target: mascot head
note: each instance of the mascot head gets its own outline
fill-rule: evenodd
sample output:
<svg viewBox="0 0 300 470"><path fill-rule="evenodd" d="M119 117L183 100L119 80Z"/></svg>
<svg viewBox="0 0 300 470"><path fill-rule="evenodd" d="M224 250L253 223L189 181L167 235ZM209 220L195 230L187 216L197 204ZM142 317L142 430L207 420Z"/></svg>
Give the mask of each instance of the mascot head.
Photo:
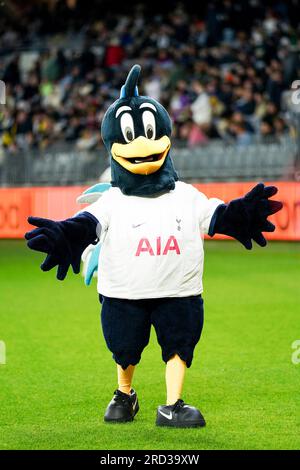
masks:
<svg viewBox="0 0 300 470"><path fill-rule="evenodd" d="M139 96L137 86L138 79L141 69L140 65L134 65L130 71L125 83L121 89L120 98L111 105L106 112L102 122L101 130L102 138L111 158L112 186L118 186L125 195L148 196L173 189L178 178L170 154L171 143L170 138L172 127L171 120L165 108L155 100L146 96Z"/></svg>

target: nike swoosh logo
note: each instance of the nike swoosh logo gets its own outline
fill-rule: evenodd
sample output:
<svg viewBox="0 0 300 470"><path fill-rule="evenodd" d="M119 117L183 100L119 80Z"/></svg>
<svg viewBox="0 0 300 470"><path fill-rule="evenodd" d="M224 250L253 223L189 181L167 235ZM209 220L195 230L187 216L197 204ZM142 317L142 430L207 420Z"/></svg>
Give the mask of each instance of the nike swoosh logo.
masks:
<svg viewBox="0 0 300 470"><path fill-rule="evenodd" d="M146 223L144 221L143 223L137 224L132 224L132 228L136 228Z"/></svg>
<svg viewBox="0 0 300 470"><path fill-rule="evenodd" d="M135 410L137 403L137 396L134 403L132 406L133 406L133 410Z"/></svg>
<svg viewBox="0 0 300 470"><path fill-rule="evenodd" d="M167 414L159 410L158 410L160 414L169 420L173 419L172 418L172 412L169 413L171 414Z"/></svg>

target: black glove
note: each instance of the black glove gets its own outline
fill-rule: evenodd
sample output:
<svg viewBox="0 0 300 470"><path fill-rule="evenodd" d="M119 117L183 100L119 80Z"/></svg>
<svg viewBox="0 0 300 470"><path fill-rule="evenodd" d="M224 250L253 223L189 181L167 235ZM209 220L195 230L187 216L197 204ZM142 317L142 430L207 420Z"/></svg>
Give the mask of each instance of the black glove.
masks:
<svg viewBox="0 0 300 470"><path fill-rule="evenodd" d="M53 221L48 219L35 217L29 217L28 222L38 228L26 233L25 237L28 241L27 243L28 247L34 250L47 253L47 256L41 266L42 271L48 271L57 266L57 279L62 280L66 277L68 270L71 264L74 273L78 274L80 270L81 255L84 250L89 244L97 242L96 228L98 223L97 219L92 215L84 211L77 216L61 221Z"/></svg>
<svg viewBox="0 0 300 470"><path fill-rule="evenodd" d="M222 204L218 206L212 218L209 230L209 235L212 236L217 233L227 235L235 238L243 244L249 251L252 247L252 238L259 246L264 246L268 243L261 232L274 232L275 226L267 220L268 216L277 212L282 209L282 203L278 201L268 199L276 194L278 190L275 186L266 186L262 183L259 183L249 192L244 197L233 200L227 204Z"/></svg>

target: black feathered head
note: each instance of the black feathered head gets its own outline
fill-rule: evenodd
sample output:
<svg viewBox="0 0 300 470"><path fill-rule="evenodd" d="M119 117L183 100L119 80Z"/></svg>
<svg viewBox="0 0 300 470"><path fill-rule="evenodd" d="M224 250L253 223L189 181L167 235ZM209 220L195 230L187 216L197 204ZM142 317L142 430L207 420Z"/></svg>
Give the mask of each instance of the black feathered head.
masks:
<svg viewBox="0 0 300 470"><path fill-rule="evenodd" d="M170 139L172 127L171 120L165 108L155 100L146 96L139 96L137 84L141 68L139 65L134 65L129 73L125 83L121 89L120 98L109 107L102 121L101 132L104 143L111 156L112 185L120 187L124 194L144 196L173 189L178 178L170 156L170 150L171 144Z"/></svg>

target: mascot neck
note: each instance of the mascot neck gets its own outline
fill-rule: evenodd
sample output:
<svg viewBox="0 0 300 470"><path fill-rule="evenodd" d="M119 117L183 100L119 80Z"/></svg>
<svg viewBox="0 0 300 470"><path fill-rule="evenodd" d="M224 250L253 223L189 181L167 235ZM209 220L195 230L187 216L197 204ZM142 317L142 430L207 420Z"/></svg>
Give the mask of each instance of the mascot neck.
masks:
<svg viewBox="0 0 300 470"><path fill-rule="evenodd" d="M159 193L169 191L175 188L175 182L179 179L170 156L169 154L162 166L157 172L147 175L140 175L131 173L112 159L111 164L111 170L112 178L111 185L115 187L119 187L123 194L144 197L155 195Z"/></svg>

